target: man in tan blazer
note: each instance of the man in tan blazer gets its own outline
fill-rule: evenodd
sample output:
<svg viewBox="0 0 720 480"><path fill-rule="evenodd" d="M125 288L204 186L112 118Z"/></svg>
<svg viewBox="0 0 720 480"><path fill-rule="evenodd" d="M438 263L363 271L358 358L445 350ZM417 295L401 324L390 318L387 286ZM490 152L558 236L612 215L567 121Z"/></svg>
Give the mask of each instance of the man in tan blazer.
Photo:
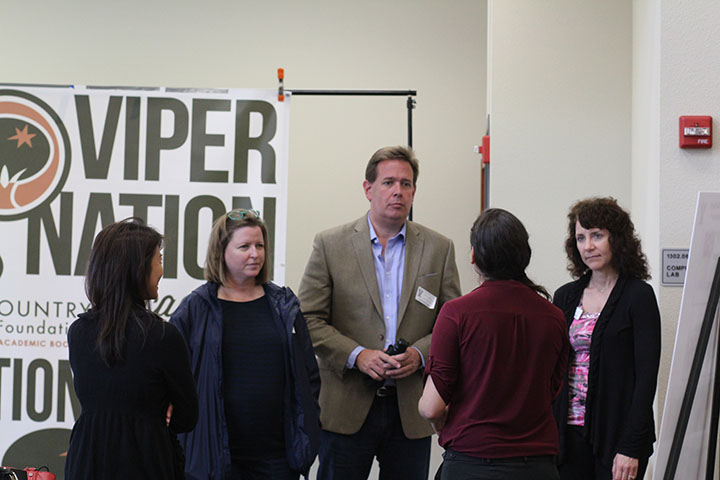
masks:
<svg viewBox="0 0 720 480"><path fill-rule="evenodd" d="M407 220L416 189L418 163L412 150L402 147L386 147L377 151L369 161L363 186L370 208L368 214L354 221L317 234L298 294L319 361L322 384L320 396L322 431L318 480L367 479L374 458L378 459L382 480L428 479L431 425L419 416L417 406L422 390L422 368L428 355L433 326L441 305L461 294L452 241L432 230ZM404 353L389 356L384 350L402 338L410 344Z"/></svg>

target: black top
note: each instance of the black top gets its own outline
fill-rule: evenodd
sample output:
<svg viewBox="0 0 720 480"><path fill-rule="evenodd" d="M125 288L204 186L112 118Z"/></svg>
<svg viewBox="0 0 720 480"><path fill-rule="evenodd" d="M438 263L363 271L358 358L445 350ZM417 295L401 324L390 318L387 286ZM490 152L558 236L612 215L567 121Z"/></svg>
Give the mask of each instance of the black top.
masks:
<svg viewBox="0 0 720 480"><path fill-rule="evenodd" d="M236 302L221 300L223 315L223 335L222 342L224 401L231 457L236 461L251 459L285 457L283 405L285 382L285 361L283 352L282 333L273 318L267 296L248 302Z"/></svg>
<svg viewBox="0 0 720 480"><path fill-rule="evenodd" d="M65 478L76 480L118 479L137 478L170 479L185 478L182 466L182 454L173 432L185 432L193 429L198 415L196 390L190 367L187 347L177 328L164 322L152 313L139 309L134 312L138 319L132 318L128 321L123 361L109 368L100 357L96 345L99 327L95 314L91 311L81 315L71 326L68 333L70 363L74 374L74 386L83 410L72 431L65 469ZM170 430L166 425L166 413L170 402L173 406ZM145 325L148 334L145 339L138 321Z"/></svg>
<svg viewBox="0 0 720 480"><path fill-rule="evenodd" d="M180 304L170 320L187 340L191 354L192 365L197 373L200 408L198 424L191 433L177 435L186 452L186 473L189 478L206 479L220 477L231 470L231 460L223 393L222 339L223 335L222 305L218 295L218 284L207 282L194 290ZM320 433L318 397L320 388L320 381L316 358L299 301L290 289L265 282L263 288L270 307L272 318L282 332L283 352L286 368L283 408L283 413L287 463L291 469L306 475L315 460L318 449Z"/></svg>
<svg viewBox="0 0 720 480"><path fill-rule="evenodd" d="M648 458L652 452L655 434L652 404L655 396L660 356L660 315L655 295L651 286L640 280L620 276L600 314L592 334L585 423L582 432L592 445L595 456L608 468L612 466L614 456L618 453L634 458ZM576 281L566 284L555 292L554 302L564 313L568 328L590 277L589 273ZM552 407L559 428L562 463L564 454L564 441L568 412L568 388L566 377L564 389Z"/></svg>

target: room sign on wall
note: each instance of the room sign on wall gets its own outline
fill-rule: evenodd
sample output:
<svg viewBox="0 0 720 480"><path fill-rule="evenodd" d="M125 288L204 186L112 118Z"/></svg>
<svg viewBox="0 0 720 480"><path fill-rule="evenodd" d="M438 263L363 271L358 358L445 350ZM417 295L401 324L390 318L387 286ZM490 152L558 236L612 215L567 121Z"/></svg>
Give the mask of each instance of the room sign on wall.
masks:
<svg viewBox="0 0 720 480"><path fill-rule="evenodd" d="M684 285L688 259L689 249L662 249L662 284L670 286L676 285L680 286Z"/></svg>

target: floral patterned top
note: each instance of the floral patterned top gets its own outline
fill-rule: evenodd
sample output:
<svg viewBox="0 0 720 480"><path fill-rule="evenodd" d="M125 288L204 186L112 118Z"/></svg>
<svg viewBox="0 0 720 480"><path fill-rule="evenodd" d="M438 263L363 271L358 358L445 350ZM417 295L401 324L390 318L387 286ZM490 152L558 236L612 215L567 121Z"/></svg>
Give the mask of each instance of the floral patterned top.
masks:
<svg viewBox="0 0 720 480"><path fill-rule="evenodd" d="M582 302L577 310L569 331L570 344L573 351L568 368L569 400L568 417L568 425L583 426L585 421L585 409L588 386L588 377L590 357L590 350L593 331L600 313L591 313L582 311Z"/></svg>

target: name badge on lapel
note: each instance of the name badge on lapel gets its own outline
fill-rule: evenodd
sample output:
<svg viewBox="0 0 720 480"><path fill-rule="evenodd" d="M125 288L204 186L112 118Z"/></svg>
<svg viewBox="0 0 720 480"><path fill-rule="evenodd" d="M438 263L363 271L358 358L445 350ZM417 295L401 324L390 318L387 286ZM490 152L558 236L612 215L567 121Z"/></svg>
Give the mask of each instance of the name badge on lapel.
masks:
<svg viewBox="0 0 720 480"><path fill-rule="evenodd" d="M422 287L419 286L417 290L415 300L422 304L430 309L434 309L437 301L437 297Z"/></svg>

